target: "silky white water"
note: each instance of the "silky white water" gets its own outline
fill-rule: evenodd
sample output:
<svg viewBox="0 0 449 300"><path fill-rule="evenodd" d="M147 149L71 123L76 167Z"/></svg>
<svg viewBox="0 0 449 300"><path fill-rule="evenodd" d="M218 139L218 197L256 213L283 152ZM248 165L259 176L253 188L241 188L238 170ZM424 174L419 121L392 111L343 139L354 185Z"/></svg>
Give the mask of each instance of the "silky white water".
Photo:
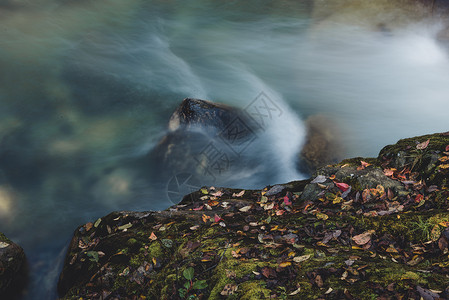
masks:
<svg viewBox="0 0 449 300"><path fill-rule="evenodd" d="M417 13L388 4L389 16L381 8L360 6L350 9L352 1L337 1L341 7L323 13L322 1L279 1L275 4L264 1L189 1L94 1L59 2L47 0L34 4L18 1L0 6L0 230L24 247L30 263L30 283L24 299L50 299L56 297L55 288L66 245L77 226L96 219L114 210L150 210L167 208L172 202L167 193L169 183L156 181L142 175L154 166L146 164L145 156L166 133L169 117L185 97L200 98L246 108L263 92L278 108L251 145L233 161L231 171L214 179L204 178L195 184L252 188L306 178L296 169L297 157L305 137L304 119L319 114L325 115L341 133L338 138L346 156L375 156L383 146L401 138L449 130L449 60L447 42L441 38L446 26L439 14ZM246 161L258 162L255 167ZM181 170L170 170L175 175Z"/></svg>

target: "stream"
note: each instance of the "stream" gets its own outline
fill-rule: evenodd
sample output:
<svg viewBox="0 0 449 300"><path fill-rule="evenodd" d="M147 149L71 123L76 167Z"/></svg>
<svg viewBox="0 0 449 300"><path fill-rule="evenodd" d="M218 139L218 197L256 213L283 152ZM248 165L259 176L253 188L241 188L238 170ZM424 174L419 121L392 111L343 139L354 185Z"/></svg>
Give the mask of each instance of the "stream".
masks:
<svg viewBox="0 0 449 300"><path fill-rule="evenodd" d="M226 186L247 189L308 178L297 169L297 156L305 140L306 130L304 122L308 117L322 115L335 127L344 157L376 156L381 148L402 138L449 130L449 49L444 15L421 8L417 11L384 0L364 5L353 5L355 1L332 0L325 6L322 1L175 1L103 0L93 1L19 0L0 3L0 231L24 248L30 265L30 281L22 299L55 299L57 282L68 243L76 227L117 210L158 210L167 208L192 189L203 185ZM233 157L231 170L216 177L191 178L186 170L168 170L172 177L160 179L146 175L148 170L159 172L145 157L166 133L170 116L185 97L211 100L244 109L258 108L265 114L265 124L262 131L256 134L251 144ZM258 162L258 167L245 163L249 160Z"/></svg>

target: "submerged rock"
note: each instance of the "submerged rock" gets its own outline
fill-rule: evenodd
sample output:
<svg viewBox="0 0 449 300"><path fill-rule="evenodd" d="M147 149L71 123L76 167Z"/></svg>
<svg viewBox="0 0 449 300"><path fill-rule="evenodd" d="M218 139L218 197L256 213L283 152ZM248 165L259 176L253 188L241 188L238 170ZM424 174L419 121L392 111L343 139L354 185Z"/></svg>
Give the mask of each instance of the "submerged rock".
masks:
<svg viewBox="0 0 449 300"><path fill-rule="evenodd" d="M343 151L340 137L341 135L336 125L328 118L322 115L316 115L308 118L305 122L307 130L307 134L305 143L299 154L299 169L304 172L309 174L315 172L318 168L331 163L335 163L342 159L342 153Z"/></svg>
<svg viewBox="0 0 449 300"><path fill-rule="evenodd" d="M378 158L355 158L330 166L318 169L311 179L267 187L261 190L240 190L224 188L205 187L184 197L181 203L161 212L115 212L78 228L70 244L58 286L61 299L118 299L221 299L227 297L234 299L288 298L293 299L344 299L399 298L416 299L429 296L445 299L449 297L449 286L447 279L449 272L449 191L445 180L433 180L431 175L446 176L449 165L449 137L443 133L404 140L383 149ZM394 160L402 150L407 157L415 155L415 149L438 156L436 166L429 168L424 158L417 169L412 168L408 160Z"/></svg>
<svg viewBox="0 0 449 300"><path fill-rule="evenodd" d="M27 266L25 254L22 248L7 238L0 232L0 299L12 299L20 293L26 281L27 273Z"/></svg>

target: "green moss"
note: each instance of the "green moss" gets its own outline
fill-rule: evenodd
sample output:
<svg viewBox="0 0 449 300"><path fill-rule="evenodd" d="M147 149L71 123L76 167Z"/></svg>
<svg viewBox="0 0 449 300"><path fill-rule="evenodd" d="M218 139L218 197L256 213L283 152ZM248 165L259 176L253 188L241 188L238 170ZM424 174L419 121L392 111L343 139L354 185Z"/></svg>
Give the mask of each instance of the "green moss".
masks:
<svg viewBox="0 0 449 300"><path fill-rule="evenodd" d="M254 300L267 299L270 297L271 291L265 287L265 282L260 280L261 281L249 281L242 283L239 287L239 299L244 300Z"/></svg>
<svg viewBox="0 0 449 300"><path fill-rule="evenodd" d="M157 241L153 241L148 247L147 251L148 251L150 257L162 257L164 254L161 244Z"/></svg>
<svg viewBox="0 0 449 300"><path fill-rule="evenodd" d="M0 232L0 242L11 243L12 243L4 234Z"/></svg>

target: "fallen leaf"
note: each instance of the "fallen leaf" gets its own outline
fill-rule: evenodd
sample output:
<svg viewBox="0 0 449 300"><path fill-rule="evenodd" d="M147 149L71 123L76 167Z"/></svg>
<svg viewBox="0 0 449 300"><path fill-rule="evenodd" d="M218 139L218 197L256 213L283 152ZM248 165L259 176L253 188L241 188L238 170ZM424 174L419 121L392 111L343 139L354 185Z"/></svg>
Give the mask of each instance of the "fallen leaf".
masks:
<svg viewBox="0 0 449 300"><path fill-rule="evenodd" d="M208 200L208 205L212 206L216 206L220 203L218 201L214 200L210 200L209 202Z"/></svg>
<svg viewBox="0 0 449 300"><path fill-rule="evenodd" d="M201 226L197 225L195 225L189 228L192 230L196 230Z"/></svg>
<svg viewBox="0 0 449 300"><path fill-rule="evenodd" d="M421 194L418 194L415 198L415 203L420 203L424 198L425 197Z"/></svg>
<svg viewBox="0 0 449 300"><path fill-rule="evenodd" d="M305 261L311 258L312 255L310 254L308 255L304 255L296 257L293 258L293 261L297 263L300 263Z"/></svg>
<svg viewBox="0 0 449 300"><path fill-rule="evenodd" d="M449 151L449 145L447 145L445 149L446 153L447 152Z"/></svg>
<svg viewBox="0 0 449 300"><path fill-rule="evenodd" d="M200 206L192 209L195 211L198 211L203 209L204 205L202 205Z"/></svg>
<svg viewBox="0 0 449 300"><path fill-rule="evenodd" d="M206 188L202 188L201 191L203 194L207 195L209 193L207 189Z"/></svg>
<svg viewBox="0 0 449 300"><path fill-rule="evenodd" d="M320 288L323 287L324 283L322 277L319 275L317 275L314 280L315 284Z"/></svg>
<svg viewBox="0 0 449 300"><path fill-rule="evenodd" d="M221 197L224 193L222 191L218 191L214 193L211 193L211 195L217 197Z"/></svg>
<svg viewBox="0 0 449 300"><path fill-rule="evenodd" d="M317 214L316 212L316 216L318 219L327 220L329 218L328 215L327 215L323 213L318 212Z"/></svg>
<svg viewBox="0 0 449 300"><path fill-rule="evenodd" d="M94 227L97 228L101 222L103 220L100 218L98 219L97 220L94 224Z"/></svg>
<svg viewBox="0 0 449 300"><path fill-rule="evenodd" d="M278 265L282 268L284 268L290 266L291 266L291 262L283 262Z"/></svg>
<svg viewBox="0 0 449 300"><path fill-rule="evenodd" d="M203 213L202 218L203 222L206 223L207 223L207 222L211 217L204 214Z"/></svg>
<svg viewBox="0 0 449 300"><path fill-rule="evenodd" d="M393 168L390 169L384 169L384 171L383 171L386 176L388 177L393 176L395 171L397 170Z"/></svg>
<svg viewBox="0 0 449 300"><path fill-rule="evenodd" d="M344 192L349 189L349 185L345 183L341 183L337 182L334 181L335 185L343 192Z"/></svg>
<svg viewBox="0 0 449 300"><path fill-rule="evenodd" d="M242 192L237 193L233 193L232 197L233 196L234 197L242 197L244 195L245 191L245 190L240 191Z"/></svg>
<svg viewBox="0 0 449 300"><path fill-rule="evenodd" d="M287 205L292 205L292 203L288 196L285 196L284 199L284 204Z"/></svg>
<svg viewBox="0 0 449 300"><path fill-rule="evenodd" d="M219 223L217 222L222 221L224 220L216 214L215 213L214 219L215 223Z"/></svg>
<svg viewBox="0 0 449 300"><path fill-rule="evenodd" d="M427 148L429 144L430 140L429 138L427 141L420 143L416 146L416 149L421 150L423 150Z"/></svg>
<svg viewBox="0 0 449 300"><path fill-rule="evenodd" d="M0 242L0 249L8 247L10 244L5 242Z"/></svg>
<svg viewBox="0 0 449 300"><path fill-rule="evenodd" d="M251 209L251 205L247 205L249 206L245 206L239 209L239 211L244 212L246 212L250 210Z"/></svg>
<svg viewBox="0 0 449 300"><path fill-rule="evenodd" d="M154 233L155 232L152 232L149 238L149 239L154 241L155 239L156 241L157 237Z"/></svg>
<svg viewBox="0 0 449 300"><path fill-rule="evenodd" d="M93 227L93 223L89 222L90 223L86 223L85 226L86 231L88 231Z"/></svg>
<svg viewBox="0 0 449 300"><path fill-rule="evenodd" d="M449 164L443 164L445 165L440 165L439 168L442 169L448 169L449 168Z"/></svg>
<svg viewBox="0 0 449 300"><path fill-rule="evenodd" d="M439 159L440 162L445 162L449 160L449 156L444 156L440 158Z"/></svg>
<svg viewBox="0 0 449 300"><path fill-rule="evenodd" d="M298 287L298 289L290 293L289 295L294 296L292 295L296 295L301 291L301 287Z"/></svg>
<svg viewBox="0 0 449 300"><path fill-rule="evenodd" d="M436 241L439 239L441 232L440 226L437 223L432 229L430 235L431 241L435 242Z"/></svg>
<svg viewBox="0 0 449 300"><path fill-rule="evenodd" d="M119 230L128 231L126 230L132 227L132 225L133 224L129 223L118 227Z"/></svg>
<svg viewBox="0 0 449 300"><path fill-rule="evenodd" d="M315 179L310 182L313 183L324 183L326 181L326 177L323 175L318 175Z"/></svg>
<svg viewBox="0 0 449 300"><path fill-rule="evenodd" d="M373 230L369 230L361 234L357 235L351 238L357 245L364 245L368 243L371 239L371 236L376 232Z"/></svg>
<svg viewBox="0 0 449 300"><path fill-rule="evenodd" d="M277 276L277 274L275 270L271 268L267 267L264 267L262 270L262 275L263 275L267 278L276 278Z"/></svg>
<svg viewBox="0 0 449 300"><path fill-rule="evenodd" d="M230 284L226 284L223 289L220 293L221 295L226 296L232 295L238 290L238 286L236 285Z"/></svg>

